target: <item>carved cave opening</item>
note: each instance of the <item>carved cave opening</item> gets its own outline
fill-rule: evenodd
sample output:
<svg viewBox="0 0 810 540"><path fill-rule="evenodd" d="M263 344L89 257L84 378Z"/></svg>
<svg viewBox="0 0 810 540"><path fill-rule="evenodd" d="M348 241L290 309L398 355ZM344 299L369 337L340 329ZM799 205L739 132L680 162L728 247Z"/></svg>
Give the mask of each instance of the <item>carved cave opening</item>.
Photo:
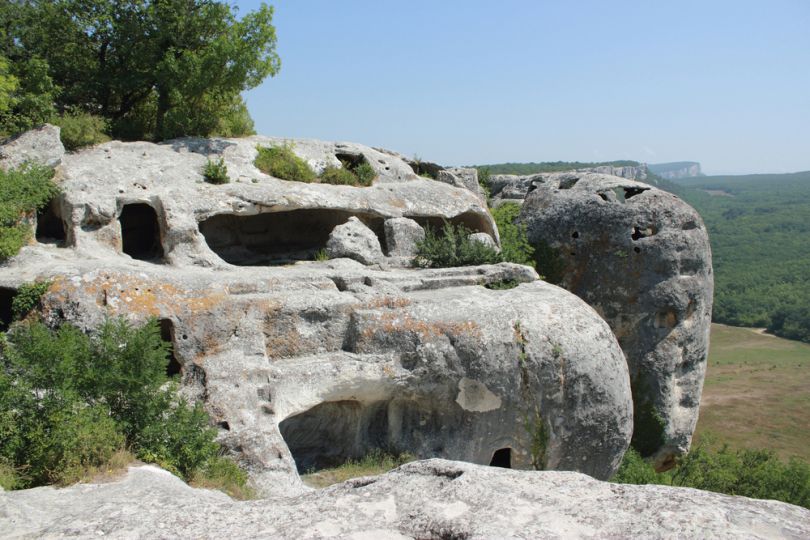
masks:
<svg viewBox="0 0 810 540"><path fill-rule="evenodd" d="M43 208L37 212L36 240L41 243L52 243L63 247L67 238L64 222L61 216L60 204L58 199L53 199Z"/></svg>
<svg viewBox="0 0 810 540"><path fill-rule="evenodd" d="M351 400L322 403L304 412L286 419L280 423L279 427L282 435L294 459L299 473L335 467L352 460L359 459L374 449L387 448L388 416L385 402L366 404Z"/></svg>
<svg viewBox="0 0 810 540"><path fill-rule="evenodd" d="M12 302L17 292L14 288L0 287L0 332L6 332L12 321Z"/></svg>
<svg viewBox="0 0 810 540"><path fill-rule="evenodd" d="M133 258L153 262L161 262L164 254L161 241L160 227L157 214L153 207L145 203L125 204L119 217L122 239L122 251Z"/></svg>
<svg viewBox="0 0 810 540"><path fill-rule="evenodd" d="M166 370L166 376L171 377L181 374L182 366L175 355L174 344L174 340L175 334L173 322L169 319L163 319L159 320L161 340L169 345L168 354L168 360Z"/></svg>
<svg viewBox="0 0 810 540"><path fill-rule="evenodd" d="M489 465L493 467L508 468L512 468L511 461L512 463L511 455L512 449L507 447L499 449L494 452L491 460Z"/></svg>
<svg viewBox="0 0 810 540"><path fill-rule="evenodd" d="M436 231L442 231L445 221L456 226L461 225L468 229L473 233L483 232L488 234L495 240L495 233L489 221L482 215L472 212L466 212L452 217L448 219L434 216L419 216L411 215L405 216L415 221L424 228L431 228Z"/></svg>
<svg viewBox="0 0 810 540"><path fill-rule="evenodd" d="M434 457L461 458L447 455L445 445L459 438L457 431L448 427L460 427L466 425L460 411L455 411L430 398L416 399L395 398L387 401L361 402L354 400L341 400L321 403L303 412L287 418L279 424L281 433L292 455L300 474L338 466L352 460L357 460L376 450L395 455L407 452L421 458Z"/></svg>
<svg viewBox="0 0 810 540"><path fill-rule="evenodd" d="M334 227L343 224L352 216L356 216L377 235L384 250L384 218L378 216L333 209L299 209L290 211L271 212L245 216L230 214L218 214L199 222L199 229L211 250L228 263L241 266L253 266L287 264L302 260L313 260L317 252L324 248Z"/></svg>

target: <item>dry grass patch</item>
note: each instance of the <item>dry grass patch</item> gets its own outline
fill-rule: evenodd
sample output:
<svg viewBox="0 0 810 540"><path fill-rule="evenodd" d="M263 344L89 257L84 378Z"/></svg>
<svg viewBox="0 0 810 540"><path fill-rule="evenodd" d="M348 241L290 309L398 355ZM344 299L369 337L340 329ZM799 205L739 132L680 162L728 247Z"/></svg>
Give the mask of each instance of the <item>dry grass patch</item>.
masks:
<svg viewBox="0 0 810 540"><path fill-rule="evenodd" d="M383 474L407 462L414 461L416 457L407 453L396 455L392 455L381 451L375 450L359 460L353 460L335 468L321 470L301 475L301 478L305 485L315 488L322 488L354 478L368 476L374 476Z"/></svg>
<svg viewBox="0 0 810 540"><path fill-rule="evenodd" d="M701 403L699 420L696 431L696 439L707 433L712 433L733 448L771 449L783 460L794 456L810 462L810 391L810 345L763 334L754 329L733 327L713 323L711 333L711 344L708 369Z"/></svg>

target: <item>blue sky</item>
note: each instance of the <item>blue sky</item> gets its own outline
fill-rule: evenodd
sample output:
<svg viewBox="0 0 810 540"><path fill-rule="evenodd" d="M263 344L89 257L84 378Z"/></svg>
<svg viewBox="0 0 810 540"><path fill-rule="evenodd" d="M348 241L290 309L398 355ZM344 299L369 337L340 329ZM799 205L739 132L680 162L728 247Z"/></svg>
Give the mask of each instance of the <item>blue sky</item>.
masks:
<svg viewBox="0 0 810 540"><path fill-rule="evenodd" d="M245 95L259 134L353 141L391 149L448 165L530 161L635 159L652 163L681 160L698 160L709 175L810 170L810 0L599 1L357 0L280 0L272 2L282 71ZM237 1L241 14L255 8L260 2Z"/></svg>

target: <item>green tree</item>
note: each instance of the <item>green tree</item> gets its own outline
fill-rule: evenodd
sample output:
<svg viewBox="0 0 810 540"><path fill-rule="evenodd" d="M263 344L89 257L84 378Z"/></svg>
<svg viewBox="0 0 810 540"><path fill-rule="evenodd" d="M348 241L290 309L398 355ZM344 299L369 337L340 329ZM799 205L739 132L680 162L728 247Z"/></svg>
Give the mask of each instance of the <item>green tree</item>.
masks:
<svg viewBox="0 0 810 540"><path fill-rule="evenodd" d="M14 2L6 0L0 20L9 39L2 39L3 53L13 64L29 58L42 59L48 67L48 74L61 90L56 101L57 109L73 108L102 116L110 122L113 135L125 138L152 138L159 140L184 135L209 135L216 132L252 131L252 124L245 117L240 92L253 87L279 70L280 62L275 50L276 38L272 23L273 9L266 4L238 19L235 7L217 0L133 0L118 2L94 0L34 0Z"/></svg>

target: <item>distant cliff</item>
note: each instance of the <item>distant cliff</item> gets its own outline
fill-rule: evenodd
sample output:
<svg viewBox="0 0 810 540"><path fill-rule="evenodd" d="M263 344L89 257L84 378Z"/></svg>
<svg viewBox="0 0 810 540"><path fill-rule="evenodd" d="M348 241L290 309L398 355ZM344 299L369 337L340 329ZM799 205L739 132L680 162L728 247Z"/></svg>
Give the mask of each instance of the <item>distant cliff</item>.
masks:
<svg viewBox="0 0 810 540"><path fill-rule="evenodd" d="M700 163L687 161L674 162L655 164L648 164L649 171L665 179L671 179L688 178L702 176Z"/></svg>

